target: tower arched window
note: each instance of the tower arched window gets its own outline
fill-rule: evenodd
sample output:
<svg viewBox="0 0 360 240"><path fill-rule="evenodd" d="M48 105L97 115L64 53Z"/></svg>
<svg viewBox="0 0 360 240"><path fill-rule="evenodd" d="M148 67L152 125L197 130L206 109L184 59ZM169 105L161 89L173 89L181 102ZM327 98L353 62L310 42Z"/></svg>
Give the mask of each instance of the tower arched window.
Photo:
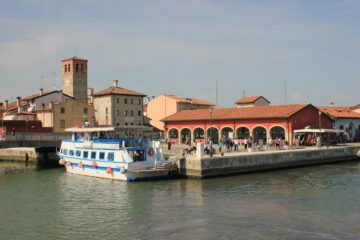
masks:
<svg viewBox="0 0 360 240"><path fill-rule="evenodd" d="M68 72L72 71L71 70L70 64L68 64Z"/></svg>
<svg viewBox="0 0 360 240"><path fill-rule="evenodd" d="M83 73L84 69L83 68L83 63L82 65L81 63L80 68L81 73Z"/></svg>
<svg viewBox="0 0 360 240"><path fill-rule="evenodd" d="M79 64L76 64L76 72L79 72Z"/></svg>
<svg viewBox="0 0 360 240"><path fill-rule="evenodd" d="M64 67L64 71L67 72L67 65L65 63Z"/></svg>

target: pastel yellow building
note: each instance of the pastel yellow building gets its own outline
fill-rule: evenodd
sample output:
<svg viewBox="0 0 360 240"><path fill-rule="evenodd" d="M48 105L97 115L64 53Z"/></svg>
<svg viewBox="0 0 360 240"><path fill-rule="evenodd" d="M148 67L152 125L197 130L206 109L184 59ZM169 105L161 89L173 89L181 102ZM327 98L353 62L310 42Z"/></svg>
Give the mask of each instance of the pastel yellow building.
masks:
<svg viewBox="0 0 360 240"><path fill-rule="evenodd" d="M41 121L44 127L52 127L54 132L64 132L66 128L83 125L86 121L92 124L95 120L94 107L86 101L69 99L63 102L49 103L44 109L36 111L37 119Z"/></svg>

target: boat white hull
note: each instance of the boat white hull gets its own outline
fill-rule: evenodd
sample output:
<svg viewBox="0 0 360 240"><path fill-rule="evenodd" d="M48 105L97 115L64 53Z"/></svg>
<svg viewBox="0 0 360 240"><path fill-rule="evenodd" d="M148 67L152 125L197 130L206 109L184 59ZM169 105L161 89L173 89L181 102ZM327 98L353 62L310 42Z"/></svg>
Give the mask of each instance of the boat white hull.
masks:
<svg viewBox="0 0 360 240"><path fill-rule="evenodd" d="M82 166L77 163L73 163L69 166L65 165L67 172L80 175L94 177L124 181L131 181L144 180L157 179L161 178L170 177L171 169L163 169L159 170L153 169L144 169L128 170L123 167L113 167L109 172L107 167L100 166L98 167L94 167L90 165L82 165Z"/></svg>

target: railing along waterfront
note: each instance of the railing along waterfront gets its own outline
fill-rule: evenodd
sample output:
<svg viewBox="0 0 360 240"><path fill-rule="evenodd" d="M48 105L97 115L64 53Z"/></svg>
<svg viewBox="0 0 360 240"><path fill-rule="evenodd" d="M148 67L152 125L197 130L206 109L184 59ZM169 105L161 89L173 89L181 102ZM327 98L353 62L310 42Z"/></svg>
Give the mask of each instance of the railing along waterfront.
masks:
<svg viewBox="0 0 360 240"><path fill-rule="evenodd" d="M67 133L16 133L14 134L9 133L1 135L0 136L0 140L3 141L60 141L71 138L71 134Z"/></svg>

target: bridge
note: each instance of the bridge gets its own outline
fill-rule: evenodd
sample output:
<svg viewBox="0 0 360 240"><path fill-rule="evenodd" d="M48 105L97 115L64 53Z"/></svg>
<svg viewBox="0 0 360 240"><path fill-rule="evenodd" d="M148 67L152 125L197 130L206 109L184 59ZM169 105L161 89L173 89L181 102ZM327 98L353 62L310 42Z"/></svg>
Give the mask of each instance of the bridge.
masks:
<svg viewBox="0 0 360 240"><path fill-rule="evenodd" d="M13 135L10 133L6 133L8 134L0 135L0 149L3 148L27 147L38 148L60 148L62 140L71 138L71 133L17 133Z"/></svg>

